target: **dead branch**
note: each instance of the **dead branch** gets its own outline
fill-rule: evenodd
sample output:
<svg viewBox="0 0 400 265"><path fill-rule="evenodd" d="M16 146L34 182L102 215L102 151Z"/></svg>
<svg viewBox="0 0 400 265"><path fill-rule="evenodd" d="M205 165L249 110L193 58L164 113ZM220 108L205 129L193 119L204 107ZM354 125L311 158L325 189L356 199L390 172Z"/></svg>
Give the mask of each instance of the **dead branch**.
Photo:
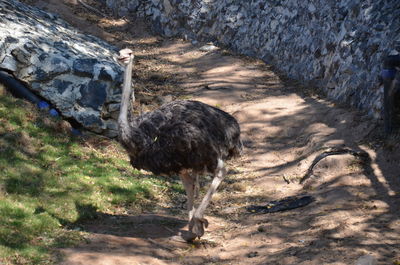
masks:
<svg viewBox="0 0 400 265"><path fill-rule="evenodd" d="M364 151L359 151L359 152L349 149L345 148L342 148L338 149L332 149L324 152L319 155L315 158L310 166L307 171L305 175L301 178L299 183L301 184L306 180L313 174L313 170L317 163L327 156L335 155L348 154L364 159L369 158L369 154Z"/></svg>

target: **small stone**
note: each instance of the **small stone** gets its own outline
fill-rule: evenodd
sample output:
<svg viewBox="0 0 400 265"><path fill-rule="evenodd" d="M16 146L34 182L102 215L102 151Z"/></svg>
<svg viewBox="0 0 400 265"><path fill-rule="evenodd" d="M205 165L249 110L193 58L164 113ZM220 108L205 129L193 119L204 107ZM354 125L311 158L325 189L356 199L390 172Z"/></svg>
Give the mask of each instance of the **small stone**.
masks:
<svg viewBox="0 0 400 265"><path fill-rule="evenodd" d="M253 251L255 252L251 252L247 254L248 259L249 258L253 258L258 256L259 255L257 251Z"/></svg>
<svg viewBox="0 0 400 265"><path fill-rule="evenodd" d="M258 227L257 230L259 232L265 232L266 230L266 226L262 225Z"/></svg>
<svg viewBox="0 0 400 265"><path fill-rule="evenodd" d="M200 51L207 52L214 51L219 49L218 47L212 44L207 44L199 48Z"/></svg>
<svg viewBox="0 0 400 265"><path fill-rule="evenodd" d="M375 257L371 255L364 255L357 259L356 263L354 264L357 265L376 265L377 263L377 261Z"/></svg>

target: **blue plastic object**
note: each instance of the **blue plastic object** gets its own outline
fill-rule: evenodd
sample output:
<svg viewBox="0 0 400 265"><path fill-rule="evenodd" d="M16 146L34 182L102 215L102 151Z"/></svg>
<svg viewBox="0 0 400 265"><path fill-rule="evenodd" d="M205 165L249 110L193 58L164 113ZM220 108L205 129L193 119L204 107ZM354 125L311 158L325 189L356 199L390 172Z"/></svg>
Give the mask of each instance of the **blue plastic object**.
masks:
<svg viewBox="0 0 400 265"><path fill-rule="evenodd" d="M37 104L38 108L41 109L48 109L50 106L47 102L43 101L39 101Z"/></svg>
<svg viewBox="0 0 400 265"><path fill-rule="evenodd" d="M394 69L384 69L381 71L381 75L383 79L394 79L394 78L396 74L396 70Z"/></svg>
<svg viewBox="0 0 400 265"><path fill-rule="evenodd" d="M52 108L52 109L49 110L49 112L50 116L54 117L58 117L59 115L58 111Z"/></svg>
<svg viewBox="0 0 400 265"><path fill-rule="evenodd" d="M72 134L76 136L81 136L82 134L82 132L80 130L73 128L72 127L71 132Z"/></svg>

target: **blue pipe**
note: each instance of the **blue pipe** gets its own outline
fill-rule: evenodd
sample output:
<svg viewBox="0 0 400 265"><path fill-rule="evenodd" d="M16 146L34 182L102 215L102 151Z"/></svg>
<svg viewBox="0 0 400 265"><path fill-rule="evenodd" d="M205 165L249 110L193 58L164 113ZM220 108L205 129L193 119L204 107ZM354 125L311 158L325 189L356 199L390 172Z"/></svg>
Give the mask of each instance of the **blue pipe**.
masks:
<svg viewBox="0 0 400 265"><path fill-rule="evenodd" d="M30 91L23 83L18 80L12 75L5 71L0 70L0 83L4 84L9 91L16 97L25 99L31 102L36 105L39 109L44 110L48 110L48 114L53 117L57 117L60 116L59 112L55 109L50 107L52 106L49 103L43 100ZM81 136L82 132L76 128L72 128L71 133L76 136Z"/></svg>
<svg viewBox="0 0 400 265"><path fill-rule="evenodd" d="M0 71L0 82L4 84L15 97L27 99L29 101L35 104L40 104L38 103L42 100L34 94L25 86L19 81L16 79L10 74L4 71Z"/></svg>
<svg viewBox="0 0 400 265"><path fill-rule="evenodd" d="M396 70L396 67L400 67L400 54L398 55L393 55L387 56L384 60L383 65L383 69L390 70Z"/></svg>
<svg viewBox="0 0 400 265"><path fill-rule="evenodd" d="M400 55L392 55L388 56L384 59L382 73L381 71L381 76L383 80L384 86L384 103L383 101L384 131L387 136L392 133L393 127L394 97L396 92L395 89L394 80L396 76L397 70L400 66Z"/></svg>
<svg viewBox="0 0 400 265"><path fill-rule="evenodd" d="M3 83L8 89L11 93L13 95L16 97L25 99L31 102L36 105L40 109L49 109L49 114L54 117L60 116L57 110L53 108L50 108L50 104L45 101L41 99L29 90L23 83L18 80L12 75L4 71L0 71L0 83Z"/></svg>
<svg viewBox="0 0 400 265"><path fill-rule="evenodd" d="M52 108L50 104L34 94L24 84L18 80L12 75L5 71L0 70L0 83L4 84L9 91L16 97L25 99L31 102L36 105L39 109L44 110L48 110L48 114L53 117L57 117L61 115L59 113L56 109ZM76 136L81 136L82 132L76 128L72 128L71 133ZM73 123L72 121L69 122Z"/></svg>

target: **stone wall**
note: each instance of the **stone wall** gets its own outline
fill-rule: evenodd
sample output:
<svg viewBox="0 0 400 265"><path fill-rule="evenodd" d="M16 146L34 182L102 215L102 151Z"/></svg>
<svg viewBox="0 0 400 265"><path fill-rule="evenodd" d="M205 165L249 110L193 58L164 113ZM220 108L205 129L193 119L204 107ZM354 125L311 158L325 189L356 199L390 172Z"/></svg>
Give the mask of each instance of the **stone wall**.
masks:
<svg viewBox="0 0 400 265"><path fill-rule="evenodd" d="M27 85L30 89L53 105L64 117L73 119L80 123L86 129L112 137L117 136L117 125L116 121L119 111L119 104L121 97L122 67L112 58L117 52L116 48L104 42L97 38L82 34L54 15L25 5L15 0L0 0L0 70L4 70L12 74Z"/></svg>
<svg viewBox="0 0 400 265"><path fill-rule="evenodd" d="M302 0L254 0L250 1L232 0L106 0L107 4L121 15L132 13L149 18L156 31L167 36L186 36L190 38L216 42L242 54L260 58L271 64L291 78L322 88L329 97L338 101L348 103L367 112L376 117L380 117L382 106L382 86L379 80L382 59L385 55L395 52L396 42L400 42L400 0Z"/></svg>

